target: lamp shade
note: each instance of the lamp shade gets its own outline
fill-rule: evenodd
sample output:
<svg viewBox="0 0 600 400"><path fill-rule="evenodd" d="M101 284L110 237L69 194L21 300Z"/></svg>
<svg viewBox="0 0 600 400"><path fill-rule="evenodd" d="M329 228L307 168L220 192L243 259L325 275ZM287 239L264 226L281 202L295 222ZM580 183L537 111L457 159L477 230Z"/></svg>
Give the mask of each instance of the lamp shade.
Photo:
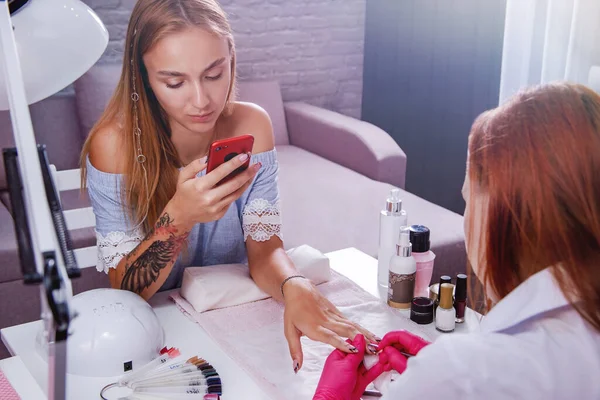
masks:
<svg viewBox="0 0 600 400"><path fill-rule="evenodd" d="M78 0L30 0L12 15L13 28L25 87L27 103L33 104L60 91L75 81L97 62L107 47L109 35L107 29L92 9ZM9 108L4 71L0 76L0 110L8 110ZM4 1L0 5L5 6Z"/></svg>

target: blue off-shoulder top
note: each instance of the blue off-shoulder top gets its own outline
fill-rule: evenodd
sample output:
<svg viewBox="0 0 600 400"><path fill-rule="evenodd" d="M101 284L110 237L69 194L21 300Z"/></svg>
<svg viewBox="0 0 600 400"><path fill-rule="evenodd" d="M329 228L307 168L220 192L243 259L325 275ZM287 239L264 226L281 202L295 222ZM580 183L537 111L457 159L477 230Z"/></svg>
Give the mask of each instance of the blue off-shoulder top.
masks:
<svg viewBox="0 0 600 400"><path fill-rule="evenodd" d="M278 165L276 149L251 155L251 163L261 162L262 166L250 185L241 197L231 204L225 215L220 220L195 225L188 237L188 249L179 255L169 276L160 290L165 290L180 287L184 269L190 266L205 266L234 263L247 263L246 241L249 237L257 241L265 241L276 235L281 238L281 217L278 184ZM121 201L122 175L103 172L95 168L88 159L86 163L88 192L96 219L96 230L98 253L97 270L107 272L111 268L115 268L121 259L134 249L143 239L144 233L130 221L126 207ZM197 176L203 176L206 171L201 171Z"/></svg>

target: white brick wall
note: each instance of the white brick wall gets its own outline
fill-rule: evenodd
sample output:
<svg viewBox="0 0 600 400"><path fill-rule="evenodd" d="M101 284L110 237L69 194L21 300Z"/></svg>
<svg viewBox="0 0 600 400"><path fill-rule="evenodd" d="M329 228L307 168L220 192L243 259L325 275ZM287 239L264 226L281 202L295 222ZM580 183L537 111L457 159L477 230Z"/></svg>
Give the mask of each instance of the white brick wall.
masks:
<svg viewBox="0 0 600 400"><path fill-rule="evenodd" d="M234 31L238 55L238 73L241 79L275 79L279 81L285 101L303 101L356 117L360 116L362 89L364 30L366 0L220 0L221 4L229 16ZM135 0L83 0L95 10L106 25L111 37L108 47L100 63L121 62L127 23Z"/></svg>

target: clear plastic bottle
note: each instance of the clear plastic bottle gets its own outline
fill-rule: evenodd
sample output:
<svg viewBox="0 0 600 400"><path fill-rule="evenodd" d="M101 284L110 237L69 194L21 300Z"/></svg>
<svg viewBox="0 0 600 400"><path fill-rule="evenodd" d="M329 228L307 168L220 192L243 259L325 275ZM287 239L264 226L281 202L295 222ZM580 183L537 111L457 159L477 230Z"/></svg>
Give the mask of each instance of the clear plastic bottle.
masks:
<svg viewBox="0 0 600 400"><path fill-rule="evenodd" d="M380 286L387 287L389 279L389 267L391 258L396 254L396 245L402 227L407 226L408 220L406 211L402 209L401 190L392 188L386 201L385 207L380 213L379 230L378 267L378 282Z"/></svg>

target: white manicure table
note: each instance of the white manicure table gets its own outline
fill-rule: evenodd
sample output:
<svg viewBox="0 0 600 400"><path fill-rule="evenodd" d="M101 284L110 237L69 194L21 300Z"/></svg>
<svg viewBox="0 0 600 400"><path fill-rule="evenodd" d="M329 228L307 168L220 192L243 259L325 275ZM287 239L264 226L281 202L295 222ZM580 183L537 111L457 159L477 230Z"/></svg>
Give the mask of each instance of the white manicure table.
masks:
<svg viewBox="0 0 600 400"><path fill-rule="evenodd" d="M161 292L153 297L149 302L154 309L165 331L167 346L178 347L183 354L199 356L209 361L215 368L223 381L224 400L232 399L261 400L268 398L247 374L227 356L204 331L201 327L183 314L169 298L170 292ZM32 377L45 394L48 386L47 379L47 363L35 352L35 338L41 327L41 320L0 330L1 339L13 356L18 356L17 361L0 360L0 366L8 377L19 384ZM330 258L331 267L336 271L350 278L365 290L385 301L388 292L377 285L377 260L353 247L325 254ZM68 398L73 400L88 399L99 399L100 389L115 379L90 378L67 375ZM480 315L471 309L467 309L464 323L456 325L455 332L466 332L478 329ZM440 335L433 323L421 326L434 338ZM22 400L38 400L34 393ZM406 317L410 317L407 310Z"/></svg>

